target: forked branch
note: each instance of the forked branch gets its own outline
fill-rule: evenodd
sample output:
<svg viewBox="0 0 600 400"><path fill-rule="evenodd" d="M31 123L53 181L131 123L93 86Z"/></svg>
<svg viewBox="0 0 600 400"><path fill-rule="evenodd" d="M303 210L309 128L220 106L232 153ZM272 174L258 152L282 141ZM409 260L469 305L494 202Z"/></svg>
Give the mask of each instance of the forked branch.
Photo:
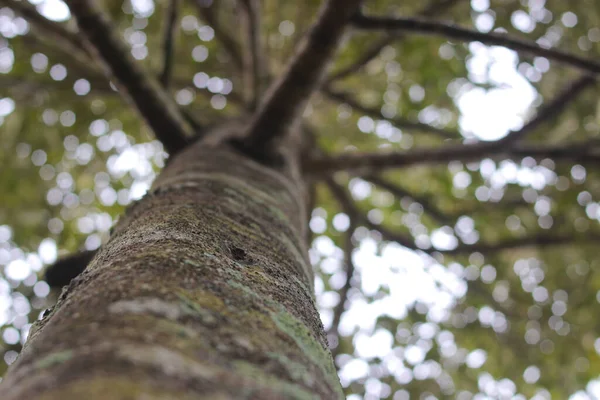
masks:
<svg viewBox="0 0 600 400"><path fill-rule="evenodd" d="M516 142L523 139L545 123L558 117L575 98L583 91L596 83L595 78L591 76L587 75L569 83L553 100L542 106L535 117L517 131L512 132L497 143L500 145L505 145Z"/></svg>
<svg viewBox="0 0 600 400"><path fill-rule="evenodd" d="M455 131L451 131L435 127L430 125L417 122L413 122L400 117L391 118L387 118L382 115L380 110L362 104L347 93L336 91L328 87L324 87L321 92L331 99L348 105L354 109L370 117L381 120L385 120L389 122L398 129L405 129L411 131L419 131L430 134L445 139L456 139L461 138L460 132Z"/></svg>
<svg viewBox="0 0 600 400"><path fill-rule="evenodd" d="M355 153L343 154L328 159L322 158L313 161L316 165L308 166L311 170L321 173L334 172L338 170L346 170L363 172L368 174L385 169L425 164L433 165L450 162L454 160L465 162L477 161L487 157L523 158L529 156L536 158L544 158L567 159L572 161L586 163L599 161L600 155L597 150L600 143L594 139L581 143L574 143L567 145L527 145L517 143L545 123L559 115L574 98L587 88L593 86L596 82L594 77L587 75L574 81L561 91L557 97L547 104L541 107L536 117L526 124L520 129L511 133L503 139L496 142L479 142L471 144L454 144L430 148L418 148L407 151L381 153ZM324 92L331 97L344 102L367 115L377 117L377 110L373 110L360 104L347 95L324 88ZM399 128L405 127L409 129L422 130L430 129L442 135L451 133L427 125L414 123L407 125L405 121L388 120Z"/></svg>
<svg viewBox="0 0 600 400"><path fill-rule="evenodd" d="M271 84L251 122L248 131L248 135L240 147L248 153L258 156L274 146L274 142L292 130L298 122L311 96L318 87L330 61L338 49L351 18L359 8L362 0L329 0L324 3L315 22L303 40L280 78Z"/></svg>
<svg viewBox="0 0 600 400"><path fill-rule="evenodd" d="M192 127L186 120L171 97L162 88L156 79L148 73L133 59L127 46L120 38L117 31L112 25L108 17L95 1L89 0L72 0L67 2L72 14L76 19L80 30L89 43L89 47L104 68L107 74L113 76L122 93L129 99L154 132L156 136L163 144L168 152L173 153L185 147L189 138L193 136L194 132Z"/></svg>
<svg viewBox="0 0 600 400"><path fill-rule="evenodd" d="M331 178L325 178L325 182L333 196L342 208L357 225L363 225L369 229L378 231L381 233L385 240L396 242L403 246L414 250L418 250L411 236L402 234L397 232L393 232L379 225L375 224L370 221L365 213L358 208L348 191L343 187L337 183Z"/></svg>
<svg viewBox="0 0 600 400"><path fill-rule="evenodd" d="M353 18L354 27L365 30L377 30L387 32L413 32L426 35L434 35L456 40L470 42L478 41L486 45L493 45L505 47L518 52L523 52L561 62L580 69L588 73L596 75L600 74L600 62L595 60L581 57L564 51L542 47L534 42L515 38L499 33L484 33L474 30L442 22L415 18L369 16L358 14Z"/></svg>
<svg viewBox="0 0 600 400"><path fill-rule="evenodd" d="M594 243L600 240L600 233L594 232L586 232L585 234L569 233L538 233L528 236L517 238L512 238L493 243L480 241L473 244L460 244L453 249L442 250L433 248L421 249L417 247L412 236L391 230L382 226L371 223L363 212L359 210L348 192L331 178L327 178L325 182L333 195L345 211L358 224L363 225L369 229L377 231L381 234L383 240L397 243L406 248L431 255L438 253L451 256L468 255L477 252L487 255L507 250L512 250L533 247L541 248L550 246L565 245L576 243Z"/></svg>
<svg viewBox="0 0 600 400"><path fill-rule="evenodd" d="M377 175L367 175L362 178L391 193L396 198L400 200L406 196L422 206L425 213L442 225L454 225L456 218L453 216L446 214L441 210L426 196L413 193L405 189L399 185L391 182Z"/></svg>
<svg viewBox="0 0 600 400"><path fill-rule="evenodd" d="M403 38L403 34L396 32L388 32L384 37L379 39L375 42L357 59L352 63L336 71L325 80L327 84L337 80L342 79L350 75L359 71L371 61L377 57L385 47ZM443 12L450 8L461 0L434 0L417 14L419 17L431 17Z"/></svg>

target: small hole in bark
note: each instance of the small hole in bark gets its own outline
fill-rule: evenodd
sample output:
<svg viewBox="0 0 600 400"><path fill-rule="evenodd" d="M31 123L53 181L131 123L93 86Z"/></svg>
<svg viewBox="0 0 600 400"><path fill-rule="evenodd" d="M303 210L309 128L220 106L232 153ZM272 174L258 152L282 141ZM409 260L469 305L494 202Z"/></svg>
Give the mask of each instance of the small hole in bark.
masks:
<svg viewBox="0 0 600 400"><path fill-rule="evenodd" d="M233 258L238 261L245 261L247 257L246 251L242 249L237 247L231 247L230 250Z"/></svg>

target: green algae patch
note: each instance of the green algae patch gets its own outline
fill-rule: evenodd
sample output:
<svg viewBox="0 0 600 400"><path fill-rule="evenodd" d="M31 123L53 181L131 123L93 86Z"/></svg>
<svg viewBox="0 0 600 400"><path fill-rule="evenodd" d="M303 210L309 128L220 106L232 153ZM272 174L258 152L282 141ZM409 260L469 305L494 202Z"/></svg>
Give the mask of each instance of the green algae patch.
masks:
<svg viewBox="0 0 600 400"><path fill-rule="evenodd" d="M36 368L47 368L54 365L63 363L71 359L74 354L74 350L67 350L59 352L53 353L46 356L39 360L35 364Z"/></svg>
<svg viewBox="0 0 600 400"><path fill-rule="evenodd" d="M198 267L198 268L203 266L202 264L190 259L186 259L183 261L185 264L192 265L194 267Z"/></svg>
<svg viewBox="0 0 600 400"><path fill-rule="evenodd" d="M99 376L97 377L89 377L74 381L58 389L52 390L45 393L36 398L40 400L58 400L79 398L80 399L86 399L91 398L95 399L128 400L133 399L156 400L176 399L181 400L191 400L198 399L196 394L183 391L179 391L171 389L163 389L159 387L124 377L107 377Z"/></svg>
<svg viewBox="0 0 600 400"><path fill-rule="evenodd" d="M209 325L215 323L216 319L212 312L222 314L226 309L224 302L219 297L215 296L208 292L202 292L202 294L193 297L189 296L190 293L182 290L177 292L176 295L180 301L181 306L185 313L191 316L197 316L205 323Z"/></svg>
<svg viewBox="0 0 600 400"><path fill-rule="evenodd" d="M267 373L255 365L244 361L238 360L233 362L233 365L236 371L249 381L253 382L261 386L269 388L272 391L277 393L281 398L299 400L312 400L320 398L308 391L299 385L287 382L276 376ZM246 394L247 398L252 398L253 396L254 387L248 387L248 391Z"/></svg>
<svg viewBox="0 0 600 400"><path fill-rule="evenodd" d="M232 280L228 280L228 285L240 290L246 295L250 297L261 297L261 301L271 308L270 318L278 329L292 339L314 366L320 370L331 384L331 387L339 388L339 382L335 368L332 361L330 352L315 338L313 333L298 319L285 310L283 306L268 298L263 297L246 286ZM286 357L282 355L277 356L272 352L270 358L278 358L280 365L287 366L288 372L291 372L291 376L301 377L301 381L309 383L310 379L298 375L303 375L302 370L307 368L297 368L296 362L292 362Z"/></svg>
<svg viewBox="0 0 600 400"><path fill-rule="evenodd" d="M239 290L250 299L258 299L261 304L267 305L271 307L284 308L280 304L276 304L274 301L267 297L261 296L257 292L253 290L249 287L238 282L238 281L231 279L227 281L228 286Z"/></svg>
<svg viewBox="0 0 600 400"><path fill-rule="evenodd" d="M332 387L338 386L338 378L329 350L323 347L316 339L311 331L299 320L287 312L281 311L272 315L273 320L279 329L293 339L298 346L314 365L320 368L327 378L332 383Z"/></svg>
<svg viewBox="0 0 600 400"><path fill-rule="evenodd" d="M295 361L284 355L279 353L273 352L267 352L266 355L270 359L274 361L279 365L283 366L286 370L290 377L295 381L301 381L305 386L309 387L313 387L316 381L305 364Z"/></svg>

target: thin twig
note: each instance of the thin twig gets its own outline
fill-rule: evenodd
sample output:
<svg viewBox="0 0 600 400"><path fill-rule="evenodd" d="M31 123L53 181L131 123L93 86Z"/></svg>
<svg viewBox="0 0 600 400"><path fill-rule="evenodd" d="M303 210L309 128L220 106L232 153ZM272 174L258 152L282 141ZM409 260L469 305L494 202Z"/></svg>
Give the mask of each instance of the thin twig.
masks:
<svg viewBox="0 0 600 400"><path fill-rule="evenodd" d="M512 132L497 143L503 145L521 140L536 130L540 126L549 121L557 118L560 114L582 91L591 86L596 82L594 77L586 75L570 83L550 102L542 106L535 117L517 131Z"/></svg>
<svg viewBox="0 0 600 400"><path fill-rule="evenodd" d="M266 80L268 73L266 70L265 51L262 41L261 28L261 4L260 0L240 0L242 11L243 33L247 40L247 44L244 48L244 82L249 100L249 109L255 110L262 91L262 87Z"/></svg>
<svg viewBox="0 0 600 400"><path fill-rule="evenodd" d="M338 338L338 345L335 349L339 349L339 329L342 316L346 308L345 304L348 299L348 294L352 286L352 282L355 271L355 266L352 258L352 254L355 246L352 240L352 236L356 228L351 218L349 227L346 233L343 247L344 255L344 267L346 275L346 281L343 287L339 291L339 301L333 309L333 314L332 323L328 333L329 335L333 335Z"/></svg>
<svg viewBox="0 0 600 400"><path fill-rule="evenodd" d="M193 128L186 120L171 97L161 87L157 80L143 69L132 57L129 50L112 25L107 15L101 10L96 2L91 0L68 1L71 13L76 18L79 28L108 75L114 76L122 92L135 106L139 113L146 121L168 152L173 153L185 147L194 133Z"/></svg>
<svg viewBox="0 0 600 400"><path fill-rule="evenodd" d="M41 52L45 52L49 48L53 51L60 53L64 63L67 67L69 71L74 71L76 76L87 79L91 84L92 92L100 92L106 95L113 95L117 94L110 85L110 81L105 75L103 71L98 68L92 54L89 53L83 41L79 42L82 47L72 47L68 45L64 45L66 39L56 40L47 40L53 35L41 34L28 34L20 38L29 46ZM243 100L234 92L227 94L227 100L239 106L243 106ZM173 86L179 88L190 86L190 79L176 79L173 80ZM37 32L45 33L42 27L37 25L38 19L27 20L33 29ZM205 89L195 89L201 94L210 99L214 94ZM61 25L55 25L62 30L55 30L56 35L69 35L70 31L63 30ZM54 90L54 85L49 85L48 90Z"/></svg>
<svg viewBox="0 0 600 400"><path fill-rule="evenodd" d="M63 46L73 49L83 49L84 45L83 41L76 33L69 30L60 24L46 18L39 13L34 5L26 1L6 0L0 0L0 5L7 6L29 22L35 27L45 34L51 36L52 40L54 41L63 43Z"/></svg>
<svg viewBox="0 0 600 400"><path fill-rule="evenodd" d="M176 29L177 29L176 23L181 0L170 0L169 3L166 18L163 37L163 65L162 72L159 80L163 87L168 90L170 83L173 61L174 46Z"/></svg>
<svg viewBox="0 0 600 400"><path fill-rule="evenodd" d="M483 150L487 147L493 147L499 150L503 148L507 148L508 144L523 138L535 130L550 119L556 117L566 106L572 100L585 89L595 83L595 79L590 76L585 76L570 84L552 101L541 108L536 117L526 124L520 129L509 134L506 138L494 143L481 143L474 146L473 151ZM452 132L436 128L426 124L416 123L397 118L391 119L384 118L378 110L364 106L347 94L340 92L336 92L328 88L324 88L322 92L330 97L347 104L359 111L375 118L381 118L387 120L398 128L413 129L435 134L441 137L448 138L456 138L461 136L458 132ZM558 148L546 148L548 155L553 154L556 156L567 155L571 156L573 154L567 154L564 147ZM525 152L525 148L521 150L517 149L514 154L521 154ZM530 149L536 152L543 151L544 148L535 149Z"/></svg>
<svg viewBox="0 0 600 400"><path fill-rule="evenodd" d="M392 32L374 42L360 57L351 64L340 69L327 78L325 84L328 84L332 82L346 77L361 70L365 66L379 55L384 48L401 39L403 35L397 32ZM417 16L424 17L431 17L442 13L454 5L461 0L442 0L440 1L434 1L418 13Z"/></svg>
<svg viewBox="0 0 600 400"><path fill-rule="evenodd" d="M33 6L28 6L27 3L10 0L0 0L0 4L7 3L20 15L27 19L35 33L21 37L27 44L44 52L49 48L65 56L64 62L70 71L75 71L77 76L87 79L91 84L93 92L111 95L117 94L110 85L110 81L98 67L91 52L89 52L82 37L68 30L61 25L45 18L39 14ZM199 132L201 128L192 116L188 114L185 110L181 110L185 117L195 130ZM235 93L231 93L226 98L241 107L244 103ZM189 86L190 82L186 79L176 79L173 83L177 88ZM210 98L214 95L206 90L197 90L201 94ZM55 90L50 86L49 91Z"/></svg>
<svg viewBox="0 0 600 400"><path fill-rule="evenodd" d="M349 94L339 91L335 91L329 87L324 87L321 92L331 99L347 104L354 109L364 114L376 119L385 120L389 122L397 128L418 131L435 135L444 139L455 139L463 137L456 131L450 131L422 123L409 121L405 119L396 117L392 118L387 118L382 115L379 109L369 107L361 104Z"/></svg>
<svg viewBox="0 0 600 400"><path fill-rule="evenodd" d="M70 82L60 81L49 81L37 79L31 79L31 77L18 76L10 74L0 74L0 89L4 95L8 92L12 93L15 97L32 97L48 93L59 93L67 95L74 95L73 88Z"/></svg>
<svg viewBox="0 0 600 400"><path fill-rule="evenodd" d="M499 310L506 315L513 318L522 318L520 319L528 318L526 310L522 310L518 308L510 307L510 305L496 300L485 283L479 279L467 282L468 288L467 294L473 294L481 296L483 300L487 302L495 308Z"/></svg>
<svg viewBox="0 0 600 400"><path fill-rule="evenodd" d="M27 20L35 34L30 36L35 36L37 40L43 41L53 47L62 50L69 55L69 59L73 59L77 62L90 65L86 62L91 55L85 47L82 38L59 23L50 20L41 15L34 6L26 1L4 0L0 0L0 5L7 6L11 8L15 13Z"/></svg>
<svg viewBox="0 0 600 400"><path fill-rule="evenodd" d="M215 10L216 6L215 1L211 6L206 6L207 2L200 0L193 0L199 15L213 30L214 32L215 39L220 42L227 53L232 59L234 68L241 72L244 68L243 61L239 45L233 37L229 34L227 29L220 24Z"/></svg>
<svg viewBox="0 0 600 400"><path fill-rule="evenodd" d="M414 18L365 16L357 13L353 19L354 26L360 29L405 32L413 32L428 35L435 35L450 39L471 42L478 41L486 45L493 45L506 47L515 51L523 52L561 62L595 75L600 74L600 63L592 59L585 58L559 50L542 47L534 42L521 39L513 38L505 34L497 33L484 33L447 23Z"/></svg>
<svg viewBox="0 0 600 400"><path fill-rule="evenodd" d="M326 79L325 84L329 84L335 81L340 80L359 71L380 54L384 48L393 43L399 35L386 35L375 42L356 60L351 64L339 70Z"/></svg>
<svg viewBox="0 0 600 400"><path fill-rule="evenodd" d="M436 253L452 256L469 254L477 252L487 255L506 250L512 250L530 247L537 247L541 248L550 246L565 245L575 242L585 243L590 242L594 243L600 240L600 233L588 232L584 234L570 233L539 233L534 235L518 238L513 238L493 243L479 242L472 244L461 244L454 249L444 250L431 248L427 249L421 249L416 246L412 237L388 229L382 226L371 223L363 212L359 210L347 190L330 178L326 178L325 182L333 195L348 215L355 220L357 224L361 224L368 228L379 232L383 240L397 243L406 248L432 255Z"/></svg>
<svg viewBox="0 0 600 400"><path fill-rule="evenodd" d="M363 225L369 229L378 231L381 233L385 240L396 242L403 246L413 250L418 250L412 237L404 235L398 232L393 232L382 226L372 223L368 218L366 214L359 209L349 193L345 188L338 184L331 178L328 177L324 180L330 191L335 198L349 216L349 217L355 221L357 225Z"/></svg>
<svg viewBox="0 0 600 400"><path fill-rule="evenodd" d="M306 223L308 227L310 222L312 217L312 213L315 207L317 199L317 191L316 182L313 180L309 180L306 184L306 205L307 203L306 212ZM315 235L313 231L309 228L310 229L306 229L306 242L309 247L313 240Z"/></svg>
<svg viewBox="0 0 600 400"><path fill-rule="evenodd" d="M446 214L437 207L429 198L415 194L403 188L397 184L394 184L385 179L375 175L368 175L362 178L389 192L395 197L399 199L406 197L410 198L423 207L424 212L429 215L438 222L443 225L448 225L452 226L456 222L454 217Z"/></svg>
<svg viewBox="0 0 600 400"><path fill-rule="evenodd" d="M318 87L331 59L338 49L351 17L355 14L361 4L361 0L330 0L325 2L315 22L308 33L300 44L296 53L292 58L281 77L269 87L248 129L248 136L241 147L249 154L260 155L273 146L273 142L295 128L311 96Z"/></svg>
<svg viewBox="0 0 600 400"><path fill-rule="evenodd" d="M515 198L504 198L501 203L487 202L484 203L478 202L475 207L464 208L449 212L445 212L436 205L432 195L425 194L421 195L416 194L402 187L398 184L376 175L365 175L362 178L390 192L395 198L400 199L406 197L411 199L422 206L425 213L442 225L453 226L460 217L465 215L484 214L488 215L495 212L509 210L512 214L517 208L526 207L531 207L531 204L525 201L520 195Z"/></svg>

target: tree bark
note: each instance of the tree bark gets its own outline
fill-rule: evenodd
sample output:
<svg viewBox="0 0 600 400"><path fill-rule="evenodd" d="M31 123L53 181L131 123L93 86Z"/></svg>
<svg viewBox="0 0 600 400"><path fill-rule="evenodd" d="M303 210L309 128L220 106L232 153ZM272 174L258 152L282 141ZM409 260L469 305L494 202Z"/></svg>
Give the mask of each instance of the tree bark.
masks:
<svg viewBox="0 0 600 400"><path fill-rule="evenodd" d="M147 196L129 208L121 218L110 238L83 273L64 289L56 306L35 326L18 360L11 367L0 388L0 398L4 400L29 399L285 399L342 399L342 393L314 300L312 271L307 258L305 204L302 182L297 173L272 170L244 157L227 147L196 143L170 161Z"/></svg>

